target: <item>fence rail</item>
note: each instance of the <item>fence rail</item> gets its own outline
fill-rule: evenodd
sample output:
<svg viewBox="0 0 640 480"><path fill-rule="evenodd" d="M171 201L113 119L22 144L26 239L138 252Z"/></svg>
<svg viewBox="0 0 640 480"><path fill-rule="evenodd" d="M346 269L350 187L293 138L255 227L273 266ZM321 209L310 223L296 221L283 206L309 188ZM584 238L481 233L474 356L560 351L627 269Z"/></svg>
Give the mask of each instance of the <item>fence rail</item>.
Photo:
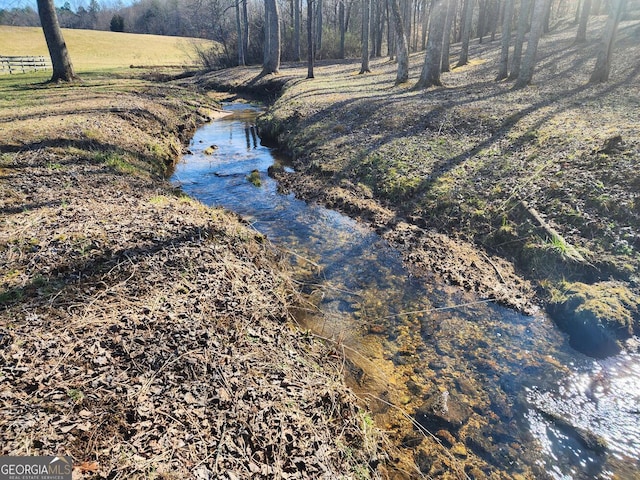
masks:
<svg viewBox="0 0 640 480"><path fill-rule="evenodd" d="M14 74L42 70L48 70L52 68L49 59L43 56L0 56L0 74Z"/></svg>

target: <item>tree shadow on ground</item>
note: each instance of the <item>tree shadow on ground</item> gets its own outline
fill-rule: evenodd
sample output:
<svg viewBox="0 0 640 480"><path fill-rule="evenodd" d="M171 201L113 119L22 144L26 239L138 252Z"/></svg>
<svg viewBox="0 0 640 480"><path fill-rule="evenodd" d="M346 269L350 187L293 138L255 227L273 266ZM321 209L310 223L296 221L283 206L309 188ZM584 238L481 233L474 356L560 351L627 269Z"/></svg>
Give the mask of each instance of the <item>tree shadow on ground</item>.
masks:
<svg viewBox="0 0 640 480"><path fill-rule="evenodd" d="M9 153L18 154L26 152L36 152L51 149L72 150L71 156L59 161L63 164L71 162L75 165L83 164L92 165L108 165L111 160L115 164L111 167L117 167L118 160L136 159L135 169L156 177L164 177L173 162L172 153L167 152L164 157L150 152L146 153L140 150L126 149L118 145L91 139L50 138L46 140L17 145L10 145L6 144L0 145L0 155ZM31 165L16 163L7 166L11 169L29 168ZM49 160L43 157L42 166ZM5 173L4 178L10 178L10 174Z"/></svg>
<svg viewBox="0 0 640 480"><path fill-rule="evenodd" d="M216 232L211 228L202 228L195 225L185 229L179 234L166 239L149 241L147 244L113 251L106 250L97 255L86 258L76 259L70 256L49 272L45 274L34 272L31 281L23 286L8 288L0 293L0 307L6 308L17 303L36 300L37 303L46 304L51 307L63 306L71 300L68 295L59 295L64 289L73 288L79 292L84 292L86 287L109 289L110 284L117 284L131 275L142 261L157 254L162 251L174 251L185 245L201 243L204 239L216 237ZM104 281L105 275L110 275L109 282Z"/></svg>

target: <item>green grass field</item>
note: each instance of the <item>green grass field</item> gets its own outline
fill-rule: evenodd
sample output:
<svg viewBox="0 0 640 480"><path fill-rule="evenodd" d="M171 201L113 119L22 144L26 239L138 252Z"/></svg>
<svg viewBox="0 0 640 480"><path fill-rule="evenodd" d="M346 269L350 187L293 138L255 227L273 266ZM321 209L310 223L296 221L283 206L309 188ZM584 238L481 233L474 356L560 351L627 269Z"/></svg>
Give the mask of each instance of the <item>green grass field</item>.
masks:
<svg viewBox="0 0 640 480"><path fill-rule="evenodd" d="M63 36L68 46L74 68L78 72L107 69L127 68L131 66L155 66L192 65L196 64L195 45L205 47L214 43L207 40L190 38L85 30L63 29ZM24 27L0 26L0 55L13 56L22 56L49 55L42 30L36 27Z"/></svg>

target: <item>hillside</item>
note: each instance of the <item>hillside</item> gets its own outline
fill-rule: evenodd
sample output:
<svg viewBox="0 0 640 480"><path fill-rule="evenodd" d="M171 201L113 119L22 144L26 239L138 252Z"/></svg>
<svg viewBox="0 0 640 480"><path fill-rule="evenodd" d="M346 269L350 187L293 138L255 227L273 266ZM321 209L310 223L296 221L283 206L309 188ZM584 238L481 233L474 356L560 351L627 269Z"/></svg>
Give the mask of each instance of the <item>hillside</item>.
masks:
<svg viewBox="0 0 640 480"><path fill-rule="evenodd" d="M132 66L173 66L192 65L196 63L195 45L205 47L214 44L210 41L199 39L88 30L63 29L63 35L68 47L74 67L79 74L86 70L101 69L126 68ZM49 55L42 29L34 27L22 27L0 26L0 55L16 56Z"/></svg>
<svg viewBox="0 0 640 480"><path fill-rule="evenodd" d="M197 126L216 115L216 101L190 90L145 80L84 73L82 82L71 85L45 84L46 73L0 76L0 385L0 455L72 455L76 478L246 478L258 474L272 478L295 474L295 478L375 476L384 457L380 434L344 383L338 359L322 344L293 326L289 308L300 299L273 246L235 214L203 206L163 180Z"/></svg>
<svg viewBox="0 0 640 480"><path fill-rule="evenodd" d="M283 68L280 75L256 81L257 70L245 69L212 73L196 80L202 86L221 89L285 88L260 123L262 133L274 139L295 158L297 172L279 174L282 184L308 199L313 199L367 220L399 248L416 271L434 272L483 296L528 312L537 304L545 304L578 349L599 357L617 351L631 334L640 332L640 208L638 165L640 134L637 113L640 102L640 72L634 59L640 58L640 26L637 19L621 22L610 82L600 85L587 85L605 16L592 18L587 44L574 45L575 27L563 22L541 40L533 86L514 92L512 82L495 82L500 40L472 45L469 64L442 75L444 87L425 90L414 90L424 54L412 55L410 83L394 87L395 64L385 59L372 60L372 74L358 75L359 61L318 65L314 80L306 80L306 68ZM456 61L460 45L452 46L452 65Z"/></svg>
<svg viewBox="0 0 640 480"><path fill-rule="evenodd" d="M588 45L572 46L573 27L564 23L543 39L533 86L519 92L494 81L498 41L472 46L471 63L443 75L444 88L414 91L423 55L412 56L411 83L394 87L395 65L385 59L372 60L372 75L358 75L359 61L319 64L315 80L306 80L306 67L286 66L280 75L258 78L260 68L237 68L162 84L145 79L146 71L115 79L89 71L111 68L107 55L86 70L81 85L45 85L46 74L0 78L0 162L2 287L0 291L0 344L5 375L0 391L5 414L0 425L3 454L73 454L79 474L111 478L236 477L297 475L304 478L378 477L387 456L399 463L397 450L382 451L383 438L342 382L343 357L290 326L290 305L301 300L268 241L234 216L186 198L161 180L197 124L215 115L215 101L201 89L227 89L277 97L261 121L261 130L293 155L297 172L276 172L282 188L367 221L399 249L416 274L432 273L479 294L528 313L543 304L558 318L589 318L596 333L587 353L601 356L621 347L638 349L626 337L638 330L640 197L640 127L637 121L640 92L638 21L622 23L611 82L603 85L586 85L604 18L593 19ZM422 471L390 471L389 476L516 478L512 473L489 468L482 456L501 455L500 438L482 441L465 431L429 439L416 449L402 448ZM399 436L396 430L388 436L406 447L422 438ZM581 348L581 329L559 323ZM458 446L457 450L444 450L440 437ZM518 478L543 478L529 471Z"/></svg>

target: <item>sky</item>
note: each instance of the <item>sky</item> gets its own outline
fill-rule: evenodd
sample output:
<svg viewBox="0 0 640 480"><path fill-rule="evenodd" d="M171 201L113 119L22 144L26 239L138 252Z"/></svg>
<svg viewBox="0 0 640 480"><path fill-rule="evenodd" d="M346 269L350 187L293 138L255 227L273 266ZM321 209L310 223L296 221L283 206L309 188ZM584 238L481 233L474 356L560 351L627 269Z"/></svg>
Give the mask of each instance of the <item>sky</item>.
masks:
<svg viewBox="0 0 640 480"><path fill-rule="evenodd" d="M29 6L36 10L36 0L0 0L0 9L22 8L28 6ZM59 7L63 6L68 1L73 11L76 11L78 7L82 6L87 7L90 1L90 0L54 0L55 5ZM119 0L98 0L101 5L115 5ZM134 0L121 0L121 3L126 6L132 4Z"/></svg>

